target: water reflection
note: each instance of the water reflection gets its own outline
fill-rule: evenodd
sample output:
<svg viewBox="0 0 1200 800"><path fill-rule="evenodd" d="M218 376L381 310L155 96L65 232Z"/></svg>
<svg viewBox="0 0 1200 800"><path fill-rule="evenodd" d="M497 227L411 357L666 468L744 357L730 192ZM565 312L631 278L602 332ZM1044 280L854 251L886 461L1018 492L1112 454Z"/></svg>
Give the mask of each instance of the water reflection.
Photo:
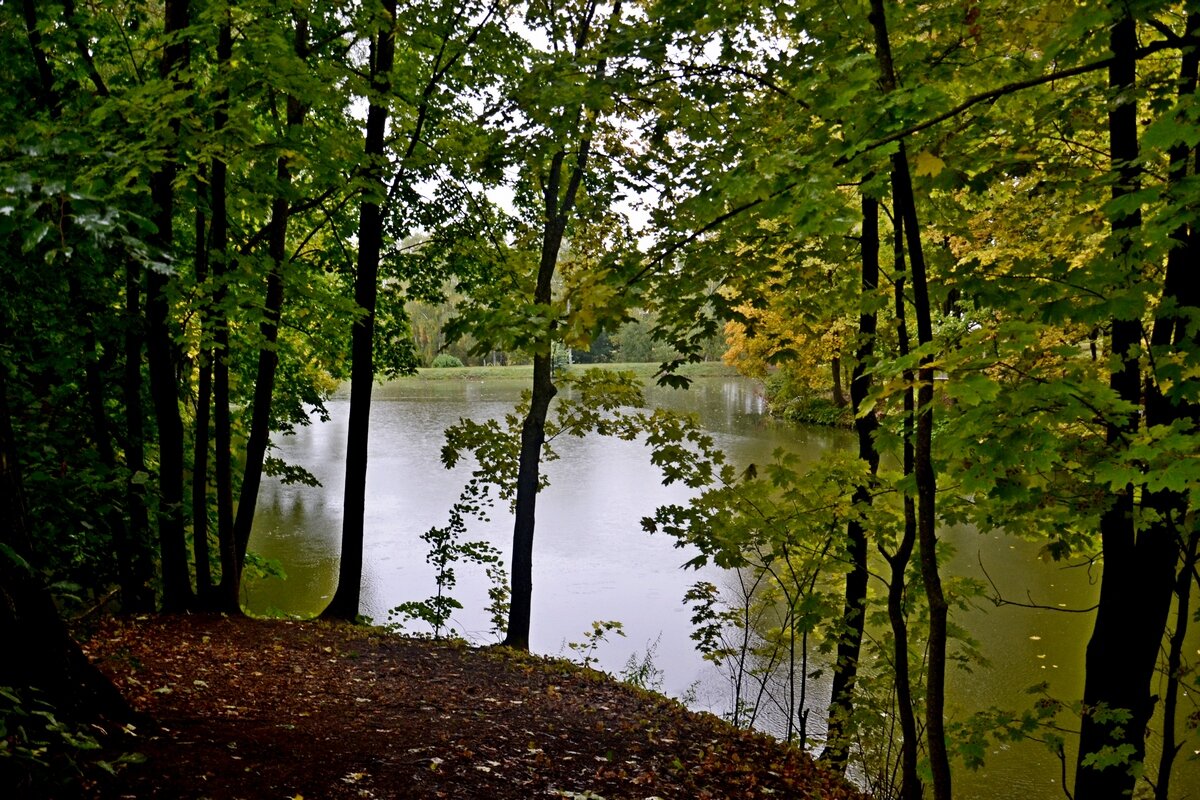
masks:
<svg viewBox="0 0 1200 800"><path fill-rule="evenodd" d="M721 584L730 579L714 570L699 574L679 569L693 555L664 536L646 536L639 521L661 504L687 501L688 489L664 486L638 443L593 437L555 442L562 459L546 466L552 484L538 499L531 646L537 653L566 654L565 642L581 640L593 620L620 620L628 636L610 639L598 652L601 668L618 673L629 658L658 641L655 665L665 672L664 692L677 696L692 690L696 706L722 713L730 706L727 678L696 655L691 638L690 610L681 603L688 586L702 578ZM433 525L442 525L466 478L466 469L447 471L439 464L444 429L462 417L497 418L511 410L525 383L452 381L397 381L375 388L367 492L362 610L377 621L386 621L389 607L429 596L436 589L419 535ZM339 545L348 398L339 395L328 404L331 421L304 429L280 442L281 456L315 473L323 488L264 483L250 550L281 565L288 580L247 580L244 597L251 611L316 615L334 593ZM952 718L994 705L1017 710L1033 701L1024 690L1046 680L1055 696L1070 702L1081 695L1083 655L1093 618L1090 614L1059 613L979 601L953 619L972 633L990 665L948 674ZM830 449L853 449L853 437L847 432L793 426L767 418L759 385L740 379L698 379L688 391L653 387L646 390L649 405L696 413L736 466L768 462L775 448L786 447L814 461ZM946 563L946 573L986 580L985 569L1008 600L1061 608L1086 608L1096 600L1098 574L1039 560L1037 543L960 527L941 532L955 552ZM983 773L955 772L956 795L965 798L1061 798L1058 758L1036 744L994 750ZM452 620L459 631L481 643L495 640L486 614L487 584L482 569L464 565L455 595L466 607ZM496 508L490 521L472 523L469 535L509 552L512 521L507 508ZM822 730L829 686L824 679L808 683L809 734ZM1179 796L1200 796L1200 765L1180 761L1174 787Z"/></svg>

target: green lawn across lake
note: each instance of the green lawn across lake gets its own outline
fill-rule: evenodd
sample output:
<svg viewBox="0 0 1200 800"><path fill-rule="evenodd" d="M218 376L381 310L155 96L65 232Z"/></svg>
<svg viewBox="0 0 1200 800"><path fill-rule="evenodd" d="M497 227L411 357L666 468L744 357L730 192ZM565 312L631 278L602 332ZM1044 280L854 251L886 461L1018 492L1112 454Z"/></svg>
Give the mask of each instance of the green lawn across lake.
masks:
<svg viewBox="0 0 1200 800"><path fill-rule="evenodd" d="M421 368L416 375L397 379L403 381L430 380L499 380L532 379L532 364L509 366L474 366L439 368ZM661 364L656 362L575 364L568 367L569 372L578 373L595 367L616 371L631 371L645 383L653 382ZM738 375L737 369L717 361L682 365L677 373L688 378L713 377L734 377Z"/></svg>

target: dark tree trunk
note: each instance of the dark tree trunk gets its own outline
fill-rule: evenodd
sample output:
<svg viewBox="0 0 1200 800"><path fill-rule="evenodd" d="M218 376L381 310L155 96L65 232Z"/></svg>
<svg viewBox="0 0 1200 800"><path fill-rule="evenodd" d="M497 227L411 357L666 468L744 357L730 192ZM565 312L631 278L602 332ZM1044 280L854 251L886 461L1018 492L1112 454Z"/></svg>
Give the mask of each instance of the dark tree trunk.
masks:
<svg viewBox="0 0 1200 800"><path fill-rule="evenodd" d="M368 108L364 153L372 189L360 205L359 237L355 281L355 301L364 313L354 326L352 333L351 400L348 427L341 555L337 591L322 616L353 621L358 617L362 575L370 406L374 378L373 357L374 324L383 236L384 216L378 200L384 193L385 136L388 110L386 105L373 103ZM390 89L389 78L395 59L395 0L386 0L384 9L390 20L387 28L379 33L374 43L371 82L379 96L386 96Z"/></svg>
<svg viewBox="0 0 1200 800"><path fill-rule="evenodd" d="M374 324L386 207L373 197L366 197L360 207L360 234L355 286L356 302L367 313L352 331L351 404L348 435L342 547L338 588L323 616L351 620L358 617L361 586L370 405L374 375L373 360ZM462 18L458 15L448 28L428 81L425 85L408 138L408 146L399 160L399 170L393 182L393 193L406 177L407 165L421 143L425 127L429 120L430 102L449 70L466 53L464 49L451 54L445 46ZM369 105L364 151L367 175L379 197L384 197L385 132L387 127L387 106ZM371 81L379 97L390 92L390 73L395 61L394 27L381 33L373 43ZM465 46L473 44L484 27L481 21L465 39ZM394 24L397 2L384 2L384 10Z"/></svg>
<svg viewBox="0 0 1200 800"><path fill-rule="evenodd" d="M111 474L117 466L105 403L101 359L98 353L98 341L92 320L104 313L95 301L87 296L77 270L69 268L67 275L69 301L76 315L76 324L82 335L85 398L91 422L93 443L100 462ZM153 602L143 597L145 590L138 588L135 575L133 548L139 543L130 528L131 522L121 514L119 506L112 506L105 516L113 545L113 555L124 602L132 610L146 610ZM23 12L27 38L38 71L40 86L37 102L55 119L61 118L60 97L54 88L52 70L43 46L36 5L32 0L23 0ZM82 34L75 24L74 1L64 2L64 22L73 30L77 47L87 63L97 90L103 97L108 95L107 87L99 77L84 44ZM65 237L73 219L69 203L65 202L60 215ZM140 347L135 363L140 363Z"/></svg>
<svg viewBox="0 0 1200 800"><path fill-rule="evenodd" d="M1155 800L1169 800L1172 766L1182 746L1176 739L1177 704L1182 680L1183 651L1191 613L1190 603L1200 532L1192 531L1187 537L1175 582L1176 617L1169 641L1163 714L1163 738L1155 792ZM1188 312L1195 313L1200 304L1200 285L1193 272L1200 256L1192 227L1183 223L1171 234L1175 245L1168 255L1161 309L1175 309L1161 312L1155 321L1151 339L1152 348L1157 352L1200 344L1200 330L1188 335L1187 324ZM1196 404L1173 402L1163 395L1159 381L1152 377L1145 388L1147 425L1168 424L1181 420L1200 418ZM1182 525L1188 510L1187 497L1181 493L1162 491L1148 494L1148 505L1157 512L1159 530L1153 535L1182 539ZM1200 11L1189 14L1185 35L1193 42L1192 49L1185 51L1180 71L1179 92L1181 99L1195 94L1200 68L1200 47L1196 41L1200 28ZM1170 150L1169 182L1175 187L1189 175L1189 149L1181 142Z"/></svg>
<svg viewBox="0 0 1200 800"><path fill-rule="evenodd" d="M846 559L850 567L845 579L844 604L832 681L827 740L822 759L839 772L844 772L851 742L848 722L853 710L853 698L865 621L865 605L868 585L867 532L856 515L847 525ZM869 363L873 358L878 316L872 309L879 278L879 236L878 201L863 194L862 199L861 272L861 302L857 347L850 388L860 459L867 464L871 477L877 473L879 458L874 439L879 420L873 410L860 415L870 389ZM868 484L856 486L853 499L857 508L871 505L872 497ZM841 367L835 366L835 375Z"/></svg>
<svg viewBox="0 0 1200 800"><path fill-rule="evenodd" d="M41 28L37 15L37 3L33 0L22 0L22 13L27 40L30 46L39 78L40 90L40 100L43 106L54 115L58 115L58 97L54 87L54 79L48 58L43 47Z"/></svg>
<svg viewBox="0 0 1200 800"><path fill-rule="evenodd" d="M0 658L0 685L40 688L60 712L71 717L84 719L100 716L128 720L134 715L115 686L92 665L69 634L39 573L34 564L23 498L18 445L15 439L7 396L8 367L0 367L0 512L5 522L0 528L0 636L10 657Z"/></svg>
<svg viewBox="0 0 1200 800"><path fill-rule="evenodd" d="M530 408L522 426L515 505L510 606L504 646L528 650L531 619L532 555L535 527L535 508L539 482L541 450L549 405L557 391L552 380L551 346L555 328L552 322L535 351ZM568 222L573 212L590 156L595 113L580 105L570 112L573 116L568 135L578 140L577 150L569 171L564 164L569 140L555 153L541 178L543 214L543 233L534 300L540 306L548 306L552 300L552 280ZM578 37L574 43L577 55L586 44L597 6L589 5L578 25ZM606 70L606 60L602 58L596 65L595 79L602 80ZM619 19L622 3L617 0L610 13L610 20Z"/></svg>
<svg viewBox="0 0 1200 800"><path fill-rule="evenodd" d="M1200 532L1194 532L1189 535L1175 584L1176 608L1175 625L1170 637L1166 675L1167 681L1163 710L1163 734L1155 793L1155 800L1170 800L1171 774L1174 762L1183 746L1182 742L1177 742L1176 725L1180 685L1186 676L1182 673L1184 647L1192 611L1190 604L1191 588L1197 563L1197 549L1200 544Z"/></svg>
<svg viewBox="0 0 1200 800"><path fill-rule="evenodd" d="M102 363L98 351L98 341L91 321L105 312L98 304L86 297L76 272L72 270L68 274L69 294L77 315L77 324L82 334L85 380L85 392L92 429L93 442L100 462L110 475L117 475L118 468L105 401ZM130 609L130 600L140 594L133 569L135 540L131 533L131 522L118 505L112 505L104 515L112 543L112 554L125 606Z"/></svg>
<svg viewBox="0 0 1200 800"><path fill-rule="evenodd" d="M237 612L239 608L239 587L240 567L234 533L234 513L232 479L232 444L229 375L229 323L225 307L228 288L229 264L227 200L227 163L221 158L214 158L212 166L211 193L211 240L209 251L214 280L213 317L213 378L214 478L217 506L218 544L221 572L217 603L228 612ZM232 56L232 27L230 11L227 7L218 32L217 57L218 70L223 75ZM218 137L227 123L228 88L224 84L217 94L214 115L214 130Z"/></svg>
<svg viewBox="0 0 1200 800"><path fill-rule="evenodd" d="M142 377L143 321L139 280L140 268L131 261L126 264L125 354L123 394L126 435L125 459L130 478L126 495L128 506L129 531L128 550L118 558L128 559L127 576L122 579L122 606L132 612L154 610L155 598L150 585L153 569L150 553L150 529L148 507L145 492L147 472L145 462L145 435L143 422Z"/></svg>
<svg viewBox="0 0 1200 800"><path fill-rule="evenodd" d="M1154 524L1139 534L1134 504L1135 487L1131 483L1117 493L1099 521L1104 567L1095 626L1087 648L1082 722L1075 791L1076 800L1130 796L1136 781L1130 766L1143 762L1145 751L1144 734L1154 708L1151 685L1168 612L1178 550L1175 540ZM1139 189L1137 108L1130 98L1114 101L1109 114L1110 158L1118 179L1112 190L1114 200ZM1117 397L1137 407L1141 399L1141 378L1137 350L1143 335L1141 320L1136 318L1111 320L1110 352L1120 365L1110 374L1110 388ZM1109 35L1113 61L1109 69L1110 90L1124 94L1134 87L1136 75L1136 25L1123 6ZM1140 210L1111 219L1112 235L1127 272L1121 291L1137 282L1139 271L1132 241L1141 228ZM1109 448L1122 449L1139 426L1136 413L1108 422L1106 437ZM1129 747L1131 763L1101 768L1084 764L1088 755L1098 753L1105 747ZM1110 712L1130 715L1116 722Z"/></svg>
<svg viewBox="0 0 1200 800"><path fill-rule="evenodd" d="M192 512L193 556L195 564L197 597L203 607L212 603L213 589L210 563L208 534L209 462L213 350L202 347L199 358L193 442L192 491ZM205 243L207 221L201 197L204 173L201 172L201 181L197 181L195 270L198 283L204 286L209 276L208 253ZM210 311L202 306L198 311L202 343L211 335Z"/></svg>
<svg viewBox="0 0 1200 800"><path fill-rule="evenodd" d="M840 356L834 356L831 361L832 393L833 404L838 408L843 408L847 405L847 401L844 395L842 383L842 366Z"/></svg>
<svg viewBox="0 0 1200 800"><path fill-rule="evenodd" d="M897 712L901 730L901 785L898 800L921 800L923 791L919 772L919 741L909 667L909 645L907 619L904 607L906 591L906 576L917 538L916 506L912 496L906 492L903 500L904 526L902 535L895 552L886 556L890 570L887 602L889 622L893 632L893 650ZM904 290L906 270L903 220L897 216L894 221L893 245L895 280L894 299L897 328L898 351L901 358L908 357L910 350ZM906 387L903 403L903 472L907 479L915 472L914 430L915 396L912 371L905 369L902 375Z"/></svg>
<svg viewBox="0 0 1200 800"><path fill-rule="evenodd" d="M913 467L917 491L917 528L921 573L930 614L926 685L926 730L935 800L948 800L951 796L951 776L944 730L945 680L948 628L948 605L942 587L936 549L936 476L933 468L932 449L934 381L930 355L921 359L917 375L916 420ZM932 343L932 323L925 268L905 147L902 141L894 158L894 176L902 201L919 344L923 346Z"/></svg>
<svg viewBox="0 0 1200 800"><path fill-rule="evenodd" d="M1143 490L1143 505L1153 511L1140 530L1135 504L1136 487L1130 483L1117 494L1099 521L1104 568L1095 626L1087 649L1082 725L1075 791L1076 800L1129 796L1137 783L1131 768L1145 760L1145 732L1153 715L1155 670L1168 618L1180 547L1178 528L1186 511L1186 498L1177 492ZM1110 32L1109 90L1125 97L1114 101L1109 113L1110 161L1118 180L1111 191L1114 200L1139 190L1140 182L1137 106L1128 96L1136 83L1136 25L1126 6L1114 7L1117 19ZM1187 231L1180 229L1173 234L1181 240L1169 256L1164 287L1164 300L1151 334L1151 348L1160 352L1181 343L1189 298L1195 303L1194 276L1183 275L1194 267L1195 252L1187 248ZM1143 399L1138 350L1144 334L1140 318L1111 320L1110 352L1120 363L1110 376L1110 387L1117 397L1135 406ZM1126 290L1142 279L1135 240L1142 226L1140 209L1110 219L1115 248L1126 272L1117 292ZM1190 414L1189 408L1171 403L1154 380L1145 385L1145 420L1148 427L1167 425ZM1124 449L1139 427L1137 414L1109 422L1105 436L1110 449ZM1130 763L1103 768L1084 764L1086 757L1107 747L1127 747ZM1186 150L1171 153L1173 182L1186 172ZM1183 84L1195 86L1195 56L1189 52L1184 63ZM1128 713L1128 718L1116 722L1108 712ZM1159 775L1160 782L1169 786L1169 775ZM1177 673L1168 675L1168 686L1178 678Z"/></svg>
<svg viewBox="0 0 1200 800"><path fill-rule="evenodd" d="M168 275L151 268L146 274L147 296L146 308L147 326L146 340L151 390L157 424L159 457L159 529L163 611L185 610L191 603L192 595L187 556L184 516L184 432L179 405L179 387L177 379L179 355L174 341L167 289ZM177 118L170 123L172 140L168 145L168 155L160 169L151 178L150 185L156 230L152 243L165 255L173 248L174 182L178 170L176 138L181 127ZM168 39L160 65L160 77L177 84L177 71L186 66L187 56L186 40L180 34L188 25L188 0L167 0L165 7L165 35Z"/></svg>
<svg viewBox="0 0 1200 800"><path fill-rule="evenodd" d="M532 556L535 527L535 510L540 478L540 460L549 405L557 391L552 380L551 329L544 338L541 349L535 355L530 407L522 426L515 505L510 603L504 646L528 650L531 620ZM574 190L579 186L575 179L559 212L559 189L562 177L564 153L560 151L554 158L544 184L546 215L534 302L540 305L549 305L552 298L551 283L565 231L567 216L574 205Z"/></svg>
<svg viewBox="0 0 1200 800"><path fill-rule="evenodd" d="M513 541L512 571L509 614L504 645L528 650L531 619L532 573L532 554L535 525L535 510L540 474L540 457L549 405L557 391L552 381L552 360L549 354L537 354L534 359L534 373L530 409L522 425L521 444L517 488Z"/></svg>
<svg viewBox="0 0 1200 800"><path fill-rule="evenodd" d="M532 555L535 526L535 510L540 474L540 457L549 405L557 391L552 380L551 344L554 330L553 325L547 331L535 355L530 407L522 426L515 507L510 604L509 617L503 645L528 650L531 619ZM536 304L548 306L552 299L552 280L569 217L573 210L590 151L590 138L585 134L560 201L560 190L563 185L565 151L556 152L543 179L544 228L534 300Z"/></svg>
<svg viewBox="0 0 1200 800"><path fill-rule="evenodd" d="M234 542L239 581L252 529L270 434L270 424L275 382L279 358L276 346L284 297L284 271L287 259L286 240L289 215L288 189L292 180L289 159L282 155L277 159L276 182L278 188L273 201L268 233L268 249L271 265L267 276L263 320L260 326L260 334L265 344L259 352L244 473L234 526ZM286 99L286 120L285 137L291 139L303 122L307 110L300 98L289 95ZM302 61L306 58L308 49L308 20L302 17L296 20L295 51Z"/></svg>
<svg viewBox="0 0 1200 800"><path fill-rule="evenodd" d="M936 551L936 479L932 459L933 401L933 374L931 355L921 359L917 377L917 416L914 452L914 474L917 487L917 530L922 578L929 607L929 630L926 686L926 733L934 800L948 800L951 796L951 775L944 728L945 678L948 625L948 605L942 589ZM902 140L892 159L892 177L895 217L902 219L906 239L919 346L932 343L932 321L924 255L905 145ZM893 92L897 86L883 0L871 0L870 22L873 28L882 86L885 93Z"/></svg>

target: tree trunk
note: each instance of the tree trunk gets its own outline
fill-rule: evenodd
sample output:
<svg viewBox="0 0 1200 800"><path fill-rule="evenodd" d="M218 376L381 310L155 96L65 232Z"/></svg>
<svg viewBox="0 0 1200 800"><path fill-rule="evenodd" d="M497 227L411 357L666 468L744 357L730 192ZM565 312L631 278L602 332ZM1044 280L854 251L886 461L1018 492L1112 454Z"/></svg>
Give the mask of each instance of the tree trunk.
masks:
<svg viewBox="0 0 1200 800"><path fill-rule="evenodd" d="M179 356L174 340L167 293L168 275L151 268L146 274L147 296L146 308L147 326L146 338L151 390L157 424L159 456L159 528L163 611L181 611L191 604L192 592L188 567L184 517L184 433L179 404L178 368ZM178 169L177 139L180 128L179 119L171 120L167 157L159 170L151 177L150 185L156 230L152 242L163 255L171 253L174 242L174 182ZM188 0L167 0L165 7L165 35L167 40L160 66L160 77L173 85L177 84L176 72L187 63L187 44L181 33L188 25Z"/></svg>
<svg viewBox="0 0 1200 800"><path fill-rule="evenodd" d="M1176 618L1169 641L1163 716L1163 737L1154 800L1169 800L1172 766L1183 744L1176 741L1176 721L1180 684L1183 680L1183 651L1191 613L1190 599L1200 537L1200 531L1193 530L1187 536L1175 583ZM1188 312L1194 313L1200 305L1200 289L1193 273L1200 252L1191 226L1182 223L1171 235L1175 245L1168 255L1162 303L1152 331L1151 345L1156 352L1200 344L1200 331L1195 331L1189 339L1187 327ZM1179 492L1149 492L1148 503L1159 515L1155 535L1180 539L1188 508L1187 497ZM1147 425L1170 424L1176 421L1199 417L1197 405L1172 402L1165 397L1159 381L1152 376L1145 388ZM1185 51L1180 70L1179 92L1181 99L1195 94L1200 70L1200 49L1195 42L1200 29L1200 11L1189 14L1185 36L1193 41L1192 50ZM1170 149L1168 181L1175 187L1188 176L1189 148L1180 142Z"/></svg>
<svg viewBox="0 0 1200 800"><path fill-rule="evenodd" d="M126 433L125 460L129 476L127 491L129 530L127 553L118 555L123 560L128 558L128 577L122 580L122 607L129 612L153 611L155 599L151 583L153 568L150 556L150 524L145 490L147 474L145 459L145 435L143 422L142 375L143 319L139 281L140 268L130 260L126 265L126 297L123 394Z"/></svg>
<svg viewBox="0 0 1200 800"><path fill-rule="evenodd" d="M853 710L853 694L858 672L858 663L865 622L865 606L868 586L867 533L856 513L847 526L846 559L850 567L845 579L844 606L833 674L826 743L822 757L835 771L844 772L851 742L849 720ZM860 459L867 464L871 477L877 473L880 458L873 439L879 422L874 410L860 415L870 389L869 363L873 358L878 315L872 310L879 277L879 236L878 201L863 194L862 198L861 275L861 303L857 347L850 389ZM864 483L854 488L853 500L856 507L864 509L872 503L870 487ZM835 375L841 367L835 366Z"/></svg>
<svg viewBox="0 0 1200 800"><path fill-rule="evenodd" d="M536 348L530 407L522 426L515 507L510 603L509 615L504 645L528 650L531 619L532 566L536 497L539 487L540 457L549 405L557 391L553 383L551 349L555 327L553 320ZM568 139L552 157L541 179L543 215L542 241L534 299L538 306L549 306L552 300L552 282L568 221L576 206L576 201L589 160L595 113L581 104L568 113L574 115L564 135L577 137L577 149L570 170L565 169L566 147L573 143ZM577 27L578 33L574 45L577 55L586 44L596 9L594 4L588 6ZM594 79L602 80L608 64L602 57L596 65ZM621 1L617 0L610 13L610 21L616 21L621 15Z"/></svg>
<svg viewBox="0 0 1200 800"><path fill-rule="evenodd" d="M213 349L202 347L199 356L197 394L193 439L192 490L192 516L193 552L196 576L196 590L200 605L206 606L212 603L213 590L208 542L208 493L211 403ZM205 240L207 221L203 203L199 201L204 183L197 180L195 267L197 282L203 286L209 277L208 256ZM202 303L198 311L202 343L209 337L211 329L210 312Z"/></svg>
<svg viewBox="0 0 1200 800"><path fill-rule="evenodd" d="M98 303L87 298L77 270L67 270L67 290L79 329L83 332L84 386L86 401L91 419L92 437L100 463L113 474L116 469L116 457L109 429L108 416L104 408L104 391L101 360L97 353L98 343L92 319L107 311ZM131 509L127 519L121 516L119 506L112 506L107 513L108 528L113 538L113 555L116 565L116 574L126 608L132 610L149 610L155 603L144 596L149 575L141 576L139 588L134 548L142 546L146 526L144 505L139 516ZM33 0L24 0L22 6L25 25L25 35L35 62L40 89L36 98L52 119L60 119L60 97L54 88L54 75L42 44L41 25L37 19L37 6ZM77 48L87 64L98 94L108 97L108 89L98 74L89 54L83 32L78 29L73 0L66 0L62 6L62 17L68 29L72 30ZM62 207L61 218L65 236L73 218L69 202ZM133 361L135 370L140 374L140 338ZM140 518L140 528L133 529L133 517ZM143 442L139 433L136 447L139 453ZM138 407L138 425L140 429L140 401ZM138 499L131 498L131 505L138 505ZM140 455L136 462L143 464ZM134 319L141 314L134 312Z"/></svg>
<svg viewBox="0 0 1200 800"><path fill-rule="evenodd" d="M1077 800L1130 796L1137 782L1133 772L1145 758L1145 732L1153 715L1155 670L1169 612L1179 553L1178 527L1187 501L1175 492L1142 490L1143 504L1154 512L1140 532L1134 498L1139 491L1131 482L1115 495L1099 521L1104 568L1095 625L1087 650L1082 724L1075 790ZM1114 201L1140 189L1137 106L1130 96L1136 83L1136 25L1126 6L1113 7L1118 18L1110 30L1109 89L1117 96L1109 112L1110 161L1117 180L1111 191ZM1137 407L1143 396L1138 352L1144 334L1141 319L1112 319L1109 351L1118 364L1110 376L1110 388L1117 397ZM1139 283L1142 272L1134 240L1143 225L1139 209L1111 218L1114 247L1125 270L1119 292ZM1155 381L1147 384L1144 411L1147 426L1162 426L1184 417L1188 410L1168 403ZM1170 305L1188 305L1182 296L1193 282L1182 275L1187 248L1177 246L1169 259L1164 291ZM1153 349L1170 348L1185 319L1177 309L1160 313L1150 337ZM1138 429L1137 413L1107 424L1106 439L1111 450L1124 449ZM1087 763L1090 757L1102 757L1107 748L1125 748L1129 759L1117 764ZM1178 152L1171 154L1174 180L1181 166Z"/></svg>
<svg viewBox="0 0 1200 800"><path fill-rule="evenodd" d="M288 190L292 181L289 158L283 154L277 158L276 180L277 192L273 200L268 233L268 250L271 266L267 276L263 319L259 330L264 342L259 353L242 485L234 526L234 541L237 570L236 582L240 584L240 571L244 561L252 528L270 435L270 422L276 376L279 358L276 346L284 297L284 270L287 258L287 230L289 215ZM289 95L286 99L286 119L285 138L291 140L303 122L307 109L299 98ZM302 17L297 19L294 41L295 51L302 61L306 58L308 49L308 20Z"/></svg>
<svg viewBox="0 0 1200 800"><path fill-rule="evenodd" d="M239 611L239 589L240 565L234 533L234 513L232 479L232 444L229 375L229 321L224 307L228 290L229 262L227 200L227 165L224 159L217 157L212 162L211 197L211 240L209 252L214 277L213 320L213 375L214 479L217 504L218 545L221 568L221 579L217 590L219 606L231 613ZM225 73L232 56L232 33L231 12L227 6L218 34L217 55L218 72ZM228 87L224 85L217 94L214 112L214 133L219 137L227 122Z"/></svg>
<svg viewBox="0 0 1200 800"><path fill-rule="evenodd" d="M1166 673L1167 681L1164 702L1162 731L1163 735L1154 800L1170 800L1171 773L1175 760L1183 746L1183 742L1177 742L1176 725L1180 683L1186 678L1181 670L1183 663L1183 650L1192 612L1190 604L1191 588L1197 563L1197 549L1200 544L1200 532L1193 532L1189 535L1175 584L1176 608L1175 626L1170 638Z"/></svg>
<svg viewBox="0 0 1200 800"><path fill-rule="evenodd" d="M834 405L838 408L843 408L847 405L847 401L844 395L842 383L842 368L840 356L834 356L831 360L832 396Z"/></svg>
<svg viewBox="0 0 1200 800"><path fill-rule="evenodd" d="M322 616L353 621L358 617L362 576L370 407L374 377L373 358L374 323L383 237L384 215L378 200L384 193L385 136L388 110L385 104L371 103L368 109L364 153L372 189L360 205L359 238L355 282L355 300L364 313L354 326L352 333L351 399L348 426L341 554L337 591ZM378 96L386 96L390 89L389 76L394 64L396 1L387 0L383 7L390 21L375 40L371 84Z"/></svg>
<svg viewBox="0 0 1200 800"><path fill-rule="evenodd" d="M535 510L540 474L540 457L549 405L557 391L552 381L552 361L550 354L535 354L533 382L530 409L522 425L514 526L510 605L504 645L528 650L531 619L532 570L532 554L535 526Z"/></svg>
<svg viewBox="0 0 1200 800"><path fill-rule="evenodd" d="M52 598L34 564L23 497L18 447L15 439L7 396L8 366L0 366L0 513L5 521L0 530L0 636L10 657L0 659L0 685L19 687L36 687L44 691L55 709L74 718L85 719L101 716L129 720L134 714L113 684L91 664L72 638L58 614Z"/></svg>
<svg viewBox="0 0 1200 800"><path fill-rule="evenodd" d="M923 791L919 772L919 742L909 666L909 645L907 619L904 608L907 570L911 560L917 537L916 507L913 497L907 491L903 499L904 525L902 536L895 552L886 556L890 570L887 602L889 622L893 632L893 651L897 710L902 734L901 753L901 784L898 800L921 800ZM893 244L895 280L894 298L897 329L898 351L901 358L907 357L910 351L904 290L906 269L903 220L897 216L894 220ZM907 480L915 471L914 429L915 397L912 371L907 369L901 374L906 387L903 403L903 473Z"/></svg>
<svg viewBox="0 0 1200 800"><path fill-rule="evenodd" d="M934 800L948 800L951 796L951 775L944 729L945 677L948 628L948 605L942 589L936 550L936 479L932 459L933 401L933 381L932 356L926 353L918 369L917 416L914 455L914 472L917 488L917 529L921 571L930 614L926 686L926 731ZM902 139L892 159L892 183L896 217L902 219L906 238L919 346L932 343L932 322L924 255L905 144ZM873 27L883 90L888 94L897 87L883 0L871 0L870 21Z"/></svg>
<svg viewBox="0 0 1200 800"><path fill-rule="evenodd" d="M535 357L530 407L522 426L516 494L509 615L503 645L528 650L531 623L532 555L535 527L535 508L540 479L540 460L549 405L558 391L552 382L551 328L546 334ZM552 280L565 231L567 215L575 203L573 191L579 184L574 179L561 213L557 210L564 154L561 150L553 159L544 184L546 218L534 300L536 304L548 306L552 299Z"/></svg>

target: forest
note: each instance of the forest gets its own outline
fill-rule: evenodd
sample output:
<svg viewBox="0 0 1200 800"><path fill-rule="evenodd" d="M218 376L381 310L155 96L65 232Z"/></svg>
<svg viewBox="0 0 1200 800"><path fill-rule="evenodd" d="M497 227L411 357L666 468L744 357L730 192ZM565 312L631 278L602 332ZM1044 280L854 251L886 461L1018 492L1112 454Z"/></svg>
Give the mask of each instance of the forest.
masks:
<svg viewBox="0 0 1200 800"><path fill-rule="evenodd" d="M959 771L984 769L990 748L1033 739L1061 761L1060 797L1178 799L1200 791L1173 778L1200 748L1194 644L1200 501L1200 176L1200 3L1153 0L697 0L0 0L0 248L0 642L0 769L23 777L80 748L88 720L126 716L129 705L77 644L79 618L99 614L242 613L242 578L270 568L249 546L263 480L314 482L304 465L280 457L280 438L320 421L339 386L350 392L337 590L321 618L350 623L360 620L372 391L443 357L530 364L527 392L508 418L449 429L443 461L476 465L441 537L442 557L496 564L503 645L529 650L536 505L558 434L643 441L664 483L687 486L691 500L660 507L642 523L754 586L736 603L702 580L688 594L697 646L710 661L737 664L766 646L790 667L810 651L824 654L832 682L822 737L813 738L794 696L785 739L880 798L950 800ZM946 704L956 668L982 667L961 612L978 601L1021 602L948 571L944 528L955 524L1037 542L1040 560L1090 571L1100 588L1090 618L1081 694L1058 697L1049 685L965 716ZM777 410L818 399L847 408L857 450L802 466L782 451L769 463L735 467L693 417L640 407L643 387L631 373L560 369L566 360L606 360L614 344L659 362L658 383L686 387L688 365L718 356L770 384ZM472 515L512 512L512 549L496 554L457 540ZM51 720L57 745L46 747L28 719ZM747 619L768 612L772 623L751 643ZM412 609L437 621L437 603Z"/></svg>

